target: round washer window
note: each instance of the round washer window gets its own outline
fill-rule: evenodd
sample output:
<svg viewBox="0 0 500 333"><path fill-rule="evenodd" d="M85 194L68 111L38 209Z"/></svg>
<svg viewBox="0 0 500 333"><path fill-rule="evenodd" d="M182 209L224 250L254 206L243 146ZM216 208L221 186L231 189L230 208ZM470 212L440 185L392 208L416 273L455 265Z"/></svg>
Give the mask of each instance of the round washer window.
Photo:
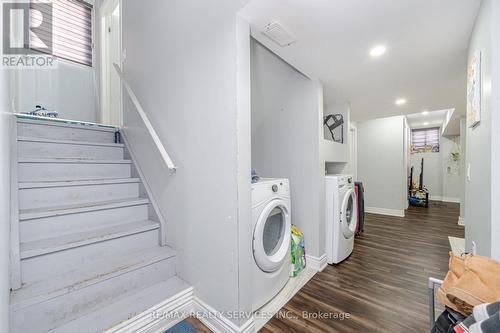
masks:
<svg viewBox="0 0 500 333"><path fill-rule="evenodd" d="M345 194L341 208L341 227L343 235L347 239L353 237L357 223L357 210L356 195L354 190L350 188Z"/></svg>
<svg viewBox="0 0 500 333"><path fill-rule="evenodd" d="M262 211L255 225L254 230L253 244L254 258L260 269L266 272L273 272L281 268L284 261L290 256L289 252L291 233L291 222L287 204L283 201L278 199L270 202Z"/></svg>
<svg viewBox="0 0 500 333"><path fill-rule="evenodd" d="M348 226L350 226L353 219L353 213L354 202L353 197L351 194L348 199L346 210L346 221Z"/></svg>
<svg viewBox="0 0 500 333"><path fill-rule="evenodd" d="M271 256L275 254L280 248L282 243L285 230L285 217L282 209L278 206L273 209L269 215L265 223L263 231L263 245L266 255Z"/></svg>

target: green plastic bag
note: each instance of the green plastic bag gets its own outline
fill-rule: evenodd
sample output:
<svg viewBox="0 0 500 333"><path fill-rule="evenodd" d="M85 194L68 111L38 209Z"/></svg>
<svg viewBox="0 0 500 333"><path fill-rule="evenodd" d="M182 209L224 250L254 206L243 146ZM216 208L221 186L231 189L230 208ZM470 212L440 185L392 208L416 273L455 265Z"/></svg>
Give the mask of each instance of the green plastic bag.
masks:
<svg viewBox="0 0 500 333"><path fill-rule="evenodd" d="M299 228L293 225L291 229L291 261L290 276L295 277L299 275L302 270L304 270L306 264L305 259L305 255L304 238L302 233Z"/></svg>

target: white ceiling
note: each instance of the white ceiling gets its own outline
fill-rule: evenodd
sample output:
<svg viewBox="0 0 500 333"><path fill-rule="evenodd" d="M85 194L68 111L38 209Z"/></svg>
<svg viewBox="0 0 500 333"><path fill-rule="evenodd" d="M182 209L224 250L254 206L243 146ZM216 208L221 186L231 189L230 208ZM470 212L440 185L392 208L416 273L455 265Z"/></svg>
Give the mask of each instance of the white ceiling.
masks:
<svg viewBox="0 0 500 333"><path fill-rule="evenodd" d="M442 127L448 112L448 110L439 110L435 111L432 111L425 115L424 116L421 112L407 115L407 119L409 127L411 128Z"/></svg>
<svg viewBox="0 0 500 333"><path fill-rule="evenodd" d="M454 108L460 113L465 113L466 84L465 79L467 47L480 0L285 0L252 0L240 13L250 22L253 36L285 60L308 76L323 81L326 107L348 101L351 105L352 119L359 120L394 115L415 113L424 110L438 110ZM270 21L279 21L299 41L287 47L281 47L259 32ZM386 55L376 59L370 58L369 50L377 44L384 44L387 48ZM404 107L395 106L394 101L400 97L406 98L408 102Z"/></svg>

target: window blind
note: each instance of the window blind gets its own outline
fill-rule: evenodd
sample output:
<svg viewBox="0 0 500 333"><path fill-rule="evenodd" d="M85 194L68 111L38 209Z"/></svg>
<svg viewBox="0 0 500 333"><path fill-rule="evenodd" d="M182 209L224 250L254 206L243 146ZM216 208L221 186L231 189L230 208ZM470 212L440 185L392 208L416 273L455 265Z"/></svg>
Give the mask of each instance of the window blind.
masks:
<svg viewBox="0 0 500 333"><path fill-rule="evenodd" d="M439 152L439 128L430 128L426 129L412 129L412 153L438 152Z"/></svg>
<svg viewBox="0 0 500 333"><path fill-rule="evenodd" d="M40 26L43 14L43 20L49 23L46 28L37 31L37 35L30 34L30 48L43 53L50 53L56 57L68 60L89 66L92 66L92 6L84 1L74 0L55 0L51 2L52 6L52 10L46 6L42 6L40 1L31 1L31 8L36 10L30 10L30 25L36 27ZM46 46L37 36L43 37L43 39L52 37L52 50L47 50Z"/></svg>

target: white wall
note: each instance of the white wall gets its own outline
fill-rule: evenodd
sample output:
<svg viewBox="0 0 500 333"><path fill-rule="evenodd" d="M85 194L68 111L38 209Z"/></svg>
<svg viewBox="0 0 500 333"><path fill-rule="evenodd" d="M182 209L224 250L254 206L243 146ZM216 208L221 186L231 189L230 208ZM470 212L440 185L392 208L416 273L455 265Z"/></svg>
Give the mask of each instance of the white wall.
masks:
<svg viewBox="0 0 500 333"><path fill-rule="evenodd" d="M429 195L431 199L440 200L443 194L443 184L442 180L443 174L441 154L439 153L416 153L411 155L411 166L413 166L413 179L418 187L421 167L421 159L424 158L424 186L426 186L429 191Z"/></svg>
<svg viewBox="0 0 500 333"><path fill-rule="evenodd" d="M492 4L496 1L488 0L483 0L478 14L469 45L469 60L476 50L482 50L482 81L483 85L481 121L479 125L474 128L467 128L466 139L466 165L470 164L471 180L466 182L466 216L465 220L466 250L472 251L472 242L476 243L478 254L491 256L492 214L491 215L492 206L491 196L492 190L491 184L492 178L492 160L491 156L492 146L492 132L491 128L492 114L492 98L491 94L492 72Z"/></svg>
<svg viewBox="0 0 500 333"><path fill-rule="evenodd" d="M237 154L250 151L250 144L237 141L246 135L240 131L249 130L251 124L238 117L245 95L244 89L245 64L239 53L248 41L248 28L245 42L245 29L238 23L236 14L245 1L221 0L203 2L192 0L152 0L146 4L138 1L122 1L123 44L127 57L124 67L125 76L138 97L165 147L178 167L176 175L170 175L159 156L128 98L124 96L124 120L125 130L133 151L139 159L139 165L167 222L167 242L178 251L178 275L194 286L197 297L219 311L251 311L250 303L244 290L252 288L251 275L245 266L252 257L250 225L249 220L240 220L239 215L246 215L241 210L250 208L249 195L250 167L238 164L250 160ZM245 319L235 318L234 322L239 326ZM246 190L247 197L237 197ZM246 188L240 188L245 184L243 179L247 179Z"/></svg>
<svg viewBox="0 0 500 333"><path fill-rule="evenodd" d="M0 332L9 332L9 308L10 286L10 272L9 268L10 262L10 155L11 133L10 96L10 83L9 72L4 69L0 69L0 169Z"/></svg>
<svg viewBox="0 0 500 333"><path fill-rule="evenodd" d="M367 211L375 209L402 215L406 206L406 174L404 160L404 116L396 116L394 117L382 118L359 122L357 123L358 139L358 180L363 182L365 190L365 204Z"/></svg>
<svg viewBox="0 0 500 333"><path fill-rule="evenodd" d="M324 252L320 248L323 241L320 235L325 235L320 231L320 198L319 147L319 135L318 130L319 106L323 102L318 96L322 90L318 84L296 70L258 42L252 39L251 47L252 101L252 166L262 177L285 178L290 179L292 212L292 223L297 225L304 232L306 250L309 255L318 256Z"/></svg>
<svg viewBox="0 0 500 333"><path fill-rule="evenodd" d="M496 61L493 65L492 72L492 87L491 85L492 95L491 99L492 101L492 129L491 137L492 147L492 177L491 181L492 187L492 202L496 203L500 202L500 173L497 171L500 170L500 63L500 5L499 1L494 1L492 5L492 13L493 17L492 24L492 38L493 42L492 47L492 58ZM500 213L496 204L493 204L491 208L492 214L491 239L491 256L500 262Z"/></svg>
<svg viewBox="0 0 500 333"><path fill-rule="evenodd" d="M442 163L441 169L442 175L442 193L443 201L451 201L460 202L461 192L462 194L461 181L463 174L463 170L461 167L461 161L454 162L451 157L451 153L456 151L456 149L460 144L460 136L454 137L441 137L440 152ZM460 156L462 161L464 156Z"/></svg>
<svg viewBox="0 0 500 333"><path fill-rule="evenodd" d="M59 118L95 122L97 121L95 88L94 79L94 68L59 59L57 68L51 69L42 69L20 70L16 71L12 79L15 101L15 108L16 112L28 112L33 110L37 104L45 107L50 110L56 110L59 114Z"/></svg>
<svg viewBox="0 0 500 333"><path fill-rule="evenodd" d="M420 167L421 159L424 158L424 185L429 191L430 200L440 200L452 202L460 202L462 190L460 185L462 172L460 163L456 164L450 163L450 153L455 150L455 143L460 144L460 137L446 137L440 136L440 152L419 153L411 154L411 164L414 168L413 178L416 182L418 187L421 165Z"/></svg>
<svg viewBox="0 0 500 333"><path fill-rule="evenodd" d="M466 209L465 190L466 191L466 154L467 149L466 142L466 123L465 118L460 118L460 145L461 149L460 164L460 174L459 178L460 186L460 218L463 220L462 223L465 223Z"/></svg>

